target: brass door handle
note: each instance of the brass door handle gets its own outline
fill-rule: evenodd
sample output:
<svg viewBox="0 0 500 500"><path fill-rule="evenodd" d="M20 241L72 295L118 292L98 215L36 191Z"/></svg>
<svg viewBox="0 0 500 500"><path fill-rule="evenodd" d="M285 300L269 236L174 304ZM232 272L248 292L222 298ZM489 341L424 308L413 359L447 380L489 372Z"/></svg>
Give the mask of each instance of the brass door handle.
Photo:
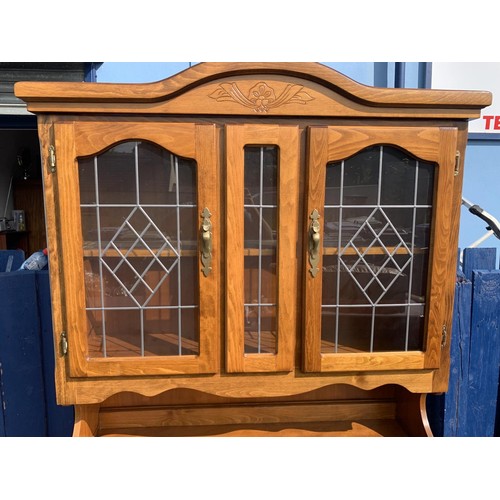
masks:
<svg viewBox="0 0 500 500"><path fill-rule="evenodd" d="M211 215L212 215L206 206L201 213L202 220L201 227L201 252L202 272L206 278L212 269L211 265L212 257L212 224L210 220Z"/></svg>
<svg viewBox="0 0 500 500"><path fill-rule="evenodd" d="M309 270L312 276L315 277L319 270L318 266L320 254L319 252L320 250L321 237L320 232L320 224L318 220L320 216L317 210L315 208L309 217L310 217L311 221L309 229L309 260L311 267Z"/></svg>

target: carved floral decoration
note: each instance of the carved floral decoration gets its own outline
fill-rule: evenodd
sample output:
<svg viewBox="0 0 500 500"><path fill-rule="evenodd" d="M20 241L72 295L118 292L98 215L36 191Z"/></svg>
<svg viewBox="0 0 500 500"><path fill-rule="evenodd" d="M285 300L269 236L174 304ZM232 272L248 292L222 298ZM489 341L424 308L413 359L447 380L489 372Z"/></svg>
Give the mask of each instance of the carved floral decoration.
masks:
<svg viewBox="0 0 500 500"><path fill-rule="evenodd" d="M219 102L224 101L233 101L260 113L265 113L272 109L283 105L292 103L305 104L313 98L302 89L305 88L301 85L288 84L284 90L277 96L274 89L264 82L260 82L251 88L246 97L235 82L221 83L218 88L209 96Z"/></svg>

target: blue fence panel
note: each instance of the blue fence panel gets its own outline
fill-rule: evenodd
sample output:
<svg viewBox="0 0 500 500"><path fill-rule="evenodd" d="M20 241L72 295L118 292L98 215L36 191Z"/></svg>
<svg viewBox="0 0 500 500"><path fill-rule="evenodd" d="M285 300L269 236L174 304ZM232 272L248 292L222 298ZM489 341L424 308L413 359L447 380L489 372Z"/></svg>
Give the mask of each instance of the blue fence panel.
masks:
<svg viewBox="0 0 500 500"><path fill-rule="evenodd" d="M496 248L466 248L463 253L463 272L466 278L472 281L473 277L473 272L476 270L486 270L488 271L496 269Z"/></svg>
<svg viewBox="0 0 500 500"><path fill-rule="evenodd" d="M438 396L431 395L427 398L429 419L434 435L448 437L452 436L461 437L465 436L484 437L498 436L500 416L498 411L500 352L500 271L496 270L496 248L473 248L464 250L463 271L458 270L455 292L455 302L450 350L451 354L449 387L446 394Z"/></svg>
<svg viewBox="0 0 500 500"><path fill-rule="evenodd" d="M0 273L0 361L1 365L0 380L2 393L4 434L8 436L33 437L46 435L46 417L44 387L38 307L34 272L33 271Z"/></svg>
<svg viewBox="0 0 500 500"><path fill-rule="evenodd" d="M471 312L470 306L472 295L472 283L466 279L456 283L455 294L455 301L450 352L450 370L449 389L445 398L443 432L443 436L458 436L462 434L467 412L467 387L469 372L469 365L463 361L468 359L469 353Z"/></svg>
<svg viewBox="0 0 500 500"><path fill-rule="evenodd" d="M466 436L493 436L494 432L497 403L500 356L500 271L473 271L473 297L469 371L467 392L468 404L467 424L464 434Z"/></svg>
<svg viewBox="0 0 500 500"><path fill-rule="evenodd" d="M0 436L34 437L53 436L71 436L75 411L72 406L59 406L56 402L54 373L55 363L53 341L49 277L47 271L19 271L15 272L0 272Z"/></svg>
<svg viewBox="0 0 500 500"><path fill-rule="evenodd" d="M45 401L47 420L47 436L52 437L68 437L72 435L74 420L74 410L73 406L65 406L57 405L54 372L55 368L54 347L52 323L51 304L49 275L48 271L37 271L36 277L38 305L40 320L44 381L45 395Z"/></svg>

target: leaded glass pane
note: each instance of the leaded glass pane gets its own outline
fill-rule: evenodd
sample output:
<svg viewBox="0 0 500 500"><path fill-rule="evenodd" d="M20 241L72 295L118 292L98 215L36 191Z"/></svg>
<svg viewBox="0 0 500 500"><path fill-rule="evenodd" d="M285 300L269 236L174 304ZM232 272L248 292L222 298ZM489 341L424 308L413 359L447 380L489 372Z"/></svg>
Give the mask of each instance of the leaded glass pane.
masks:
<svg viewBox="0 0 500 500"><path fill-rule="evenodd" d="M196 180L196 165L194 161L178 157L158 146L147 142L131 141L116 146L97 156L79 160L80 195L84 259L89 356L96 357L137 356L158 356L198 354L198 288Z"/></svg>
<svg viewBox="0 0 500 500"><path fill-rule="evenodd" d="M244 332L245 353L277 353L277 273L276 269L277 257L277 204L278 148L271 146L246 146L244 156L244 244L245 248L244 265Z"/></svg>
<svg viewBox="0 0 500 500"><path fill-rule="evenodd" d="M329 163L326 167L324 222L324 248L322 282L322 352L370 352L423 350L426 296L434 185L434 165L420 161L396 147L377 145L366 149L345 161Z"/></svg>

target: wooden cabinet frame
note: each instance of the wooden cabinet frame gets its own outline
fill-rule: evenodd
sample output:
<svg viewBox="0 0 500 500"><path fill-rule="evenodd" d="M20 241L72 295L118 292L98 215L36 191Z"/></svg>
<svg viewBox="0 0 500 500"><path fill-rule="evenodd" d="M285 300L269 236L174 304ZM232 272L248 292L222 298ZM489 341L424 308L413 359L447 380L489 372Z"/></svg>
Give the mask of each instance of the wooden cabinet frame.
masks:
<svg viewBox="0 0 500 500"><path fill-rule="evenodd" d="M76 406L75 435L432 435L425 414L425 394L447 391L451 321L456 265L464 154L467 138L467 121L479 117L481 109L491 104L490 92L375 88L362 85L318 63L200 63L164 81L147 84L55 83L17 82L15 92L37 116L42 155L56 360L57 403ZM79 159L90 158L126 141L147 141L179 157L194 160L197 166L197 209L201 225L203 208L209 209L211 226L198 228L200 241L211 232L211 246L198 246L200 328L199 355L107 357L90 356L85 324L84 256L78 180ZM425 320L425 335L421 350L345 352L321 351L322 242L318 246L316 278L311 272L309 234L313 210L320 234L324 229L325 168L328 162L340 162L374 145L394 147L435 166ZM245 248L244 197L245 147L273 147L278 151L276 257L275 349L264 353L246 351L244 317L245 293L245 253L256 252ZM212 261L205 263L210 248Z"/></svg>
<svg viewBox="0 0 500 500"><path fill-rule="evenodd" d="M299 142L299 131L297 126L228 125L226 132L227 170L227 199L226 203L227 219L226 242L227 259L226 290L227 324L227 371L232 372L292 371L295 363L296 314L296 300L295 287L297 272L298 204ZM278 217L277 266L278 291L277 304L277 354L245 354L243 325L244 282L243 185L243 147L249 144L262 144L278 146L279 151L278 188Z"/></svg>
<svg viewBox="0 0 500 500"><path fill-rule="evenodd" d="M58 165L73 165L73 168L59 168L56 175L58 197L48 200L49 205L53 204L57 217L59 230L64 236L60 241L60 252L62 264L62 289L72 291L71 297L74 303L67 302L64 310L55 309L55 314L62 314L61 323L73 326L67 330L68 352L68 372L71 377L86 377L122 375L196 373L215 373L220 363L219 342L219 260L220 256L219 237L214 240L212 246L212 272L207 276L200 276L200 351L198 356L122 358L93 358L89 356L86 336L85 289L83 278L83 248L79 198L77 159L88 156L95 155L116 144L131 137L152 142L178 155L195 159L197 163L198 177L203 178L205 182L198 182L198 213L205 207L210 207L214 227L219 228L218 188L215 182L217 178L217 139L214 125L121 123L87 122L71 124L55 124L54 129Z"/></svg>
<svg viewBox="0 0 500 500"><path fill-rule="evenodd" d="M451 234L451 213L457 141L457 130L453 128L439 128L433 127L421 128L352 126L347 127L311 128L309 138L307 214L324 205L325 167L327 162L342 160L365 147L376 144L388 144L397 136L397 145L419 158L436 164L436 182L434 200L434 222L432 227L428 303L425 349L421 351L373 353L321 354L320 343L320 328L321 280L305 272L304 311L305 315L304 368L309 372L350 370L354 365L359 371L372 370L418 369L439 368L442 338L442 332L451 329L451 313L443 307L443 296L453 296L454 275L441 271L448 267L445 260ZM320 208L319 217L324 221L323 212ZM321 259L318 266L322 267Z"/></svg>

